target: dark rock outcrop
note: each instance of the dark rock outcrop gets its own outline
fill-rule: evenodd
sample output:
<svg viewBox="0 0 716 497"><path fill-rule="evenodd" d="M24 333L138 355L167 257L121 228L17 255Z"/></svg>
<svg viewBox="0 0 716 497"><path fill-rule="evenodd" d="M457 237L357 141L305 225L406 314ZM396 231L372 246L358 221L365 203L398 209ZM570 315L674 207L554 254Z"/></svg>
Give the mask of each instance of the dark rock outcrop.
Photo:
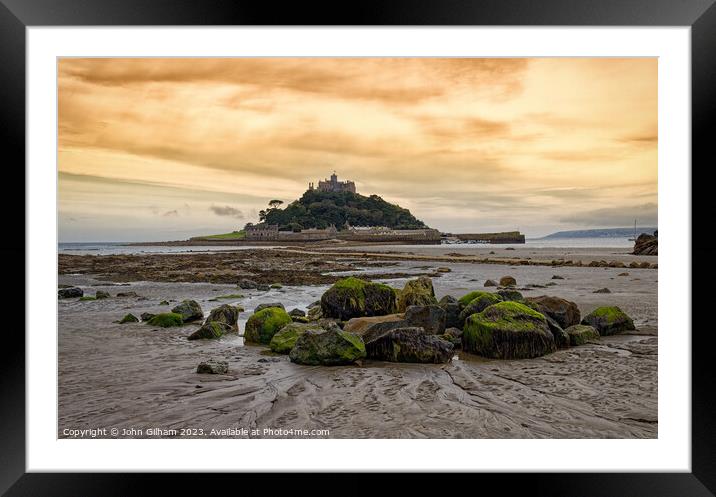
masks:
<svg viewBox="0 0 716 497"><path fill-rule="evenodd" d="M427 334L424 329L417 327L406 327L388 331L366 344L367 355L370 359L394 362L423 363L446 363L452 359L454 346L451 342L445 340L435 335Z"/></svg>
<svg viewBox="0 0 716 497"><path fill-rule="evenodd" d="M199 304L194 300L184 300L179 304L171 309L172 313L179 314L181 315L184 322L190 322L199 320L203 319L203 312Z"/></svg>
<svg viewBox="0 0 716 497"><path fill-rule="evenodd" d="M62 299L71 298L77 298L81 297L85 294L82 289L78 287L71 287L69 288L63 288L58 291L58 298Z"/></svg>
<svg viewBox="0 0 716 497"><path fill-rule="evenodd" d="M438 305L445 311L446 317L445 328L457 327L461 327L462 324L459 318L461 308L458 300L451 296L447 295L440 300Z"/></svg>
<svg viewBox="0 0 716 497"><path fill-rule="evenodd" d="M405 315L405 319L410 327L420 327L424 329L427 334L438 335L443 334L446 327L446 311L438 305L413 305L406 308Z"/></svg>
<svg viewBox="0 0 716 497"><path fill-rule="evenodd" d="M658 237L656 231L655 234L651 235L644 233L638 236L635 242L634 248L632 253L635 255L658 255Z"/></svg>

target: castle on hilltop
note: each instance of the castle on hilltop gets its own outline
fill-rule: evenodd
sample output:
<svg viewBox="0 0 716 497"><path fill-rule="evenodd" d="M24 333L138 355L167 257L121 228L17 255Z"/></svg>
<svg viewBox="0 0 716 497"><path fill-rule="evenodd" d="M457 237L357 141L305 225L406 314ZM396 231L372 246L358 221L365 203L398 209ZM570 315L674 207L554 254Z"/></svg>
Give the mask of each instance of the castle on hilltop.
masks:
<svg viewBox="0 0 716 497"><path fill-rule="evenodd" d="M324 192L347 192L356 193L355 183L352 181L338 181L337 176L335 172L330 176L330 180L326 179L318 182L318 186L317 191ZM308 187L310 191L314 191L314 183L310 182Z"/></svg>

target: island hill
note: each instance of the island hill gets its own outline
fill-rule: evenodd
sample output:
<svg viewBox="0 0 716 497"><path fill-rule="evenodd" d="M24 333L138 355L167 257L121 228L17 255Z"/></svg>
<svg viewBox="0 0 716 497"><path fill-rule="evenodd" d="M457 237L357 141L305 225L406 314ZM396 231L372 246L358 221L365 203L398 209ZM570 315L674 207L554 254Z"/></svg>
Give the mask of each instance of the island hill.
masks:
<svg viewBox="0 0 716 497"><path fill-rule="evenodd" d="M490 243L524 243L524 236L518 232L471 234L442 234L415 217L409 210L388 202L378 195L365 196L357 193L354 181L339 181L335 171L328 180L318 181L318 187L309 182L307 191L298 199L281 209L283 201L273 199L266 210L259 211L259 224L247 223L243 230L226 234L192 238L191 241L226 242L230 241L257 242L310 242L330 240L341 240L355 242L370 242L428 244L440 244L443 238L464 241L472 240Z"/></svg>

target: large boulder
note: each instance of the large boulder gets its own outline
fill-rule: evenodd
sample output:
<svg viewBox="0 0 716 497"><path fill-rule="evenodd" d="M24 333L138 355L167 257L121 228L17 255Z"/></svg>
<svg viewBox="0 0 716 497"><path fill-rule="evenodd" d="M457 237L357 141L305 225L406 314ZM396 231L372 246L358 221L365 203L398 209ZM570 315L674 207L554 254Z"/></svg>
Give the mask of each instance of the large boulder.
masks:
<svg viewBox="0 0 716 497"><path fill-rule="evenodd" d="M458 300L451 296L447 295L440 300L438 305L445 311L446 315L446 321L445 326L446 328L457 327L461 327L459 316L461 309L460 305Z"/></svg>
<svg viewBox="0 0 716 497"><path fill-rule="evenodd" d="M635 241L633 252L634 255L658 255L658 237L656 231L655 234L651 235L644 233L640 234Z"/></svg>
<svg viewBox="0 0 716 497"><path fill-rule="evenodd" d="M181 315L184 322L190 322L199 320L203 319L203 312L199 304L194 300L184 300L179 304L171 309L172 313L179 314Z"/></svg>
<svg viewBox="0 0 716 497"><path fill-rule="evenodd" d="M415 305L430 305L438 303L434 291L431 278L424 276L419 277L419 278L407 281L402 291L398 300L398 312L405 312L408 306Z"/></svg>
<svg viewBox="0 0 716 497"><path fill-rule="evenodd" d="M509 301L520 302L524 300L523 295L519 291L511 289L502 289L496 293L501 297L503 301Z"/></svg>
<svg viewBox="0 0 716 497"><path fill-rule="evenodd" d="M391 314L383 316L352 318L344 325L343 330L355 334L361 337L365 344L387 331L397 328L409 326L403 314Z"/></svg>
<svg viewBox="0 0 716 497"><path fill-rule="evenodd" d="M487 308L480 313L469 316L465 323L463 331L463 349L482 356L499 359L517 359L538 357L556 351L556 344L546 319L542 314L518 302L501 302Z"/></svg>
<svg viewBox="0 0 716 497"><path fill-rule="evenodd" d="M308 330L299 336L289 354L290 360L295 363L307 365L322 365L329 366L350 364L365 357L366 351L363 341L356 335L342 330L337 326L329 326L325 329L319 330Z"/></svg>
<svg viewBox="0 0 716 497"><path fill-rule="evenodd" d="M182 315L176 313L171 312L167 313L161 313L156 315L147 321L147 324L153 326L165 327L169 327L182 326L184 321Z"/></svg>
<svg viewBox="0 0 716 497"><path fill-rule="evenodd" d="M420 327L424 329L427 334L438 335L442 334L446 327L446 311L438 305L427 305L419 306L417 305L407 306L405 313L405 319L410 327Z"/></svg>
<svg viewBox="0 0 716 497"><path fill-rule="evenodd" d="M238 333L238 326L239 308L227 304L223 304L211 310L211 311L204 323L206 325L212 322L222 323L228 326L228 332Z"/></svg>
<svg viewBox="0 0 716 497"><path fill-rule="evenodd" d="M454 344L435 335L427 334L423 328L417 327L399 328L385 332L379 337L367 343L366 348L367 356L372 359L394 362L423 363L447 363L453 358Z"/></svg>
<svg viewBox="0 0 716 497"><path fill-rule="evenodd" d="M323 327L316 323L308 323L306 324L293 322L282 327L272 338L269 344L272 351L277 353L288 354L294 346L299 336L309 330L315 330L319 331L323 329Z"/></svg>
<svg viewBox="0 0 716 497"><path fill-rule="evenodd" d="M58 291L58 298L62 299L69 298L77 298L81 297L85 294L82 289L78 287L71 287L69 288L63 288Z"/></svg>
<svg viewBox="0 0 716 497"><path fill-rule="evenodd" d="M546 296L540 296L536 297L528 297L525 301L535 305L529 305L534 309L543 314L552 318L564 329L570 326L580 323L581 317L579 309L576 303L558 297Z"/></svg>
<svg viewBox="0 0 716 497"><path fill-rule="evenodd" d="M565 330L569 337L570 345L577 346L585 344L590 340L596 340L600 338L600 334L593 326L578 324L569 327Z"/></svg>
<svg viewBox="0 0 716 497"><path fill-rule="evenodd" d="M605 306L596 309L584 317L581 324L589 325L593 327L599 332L600 336L608 336L622 331L635 330L633 320L617 306Z"/></svg>
<svg viewBox="0 0 716 497"><path fill-rule="evenodd" d="M261 310L251 315L247 321L244 336L244 340L248 342L264 344L269 344L274 335L282 328L293 321L284 309L276 307L270 307Z"/></svg>
<svg viewBox="0 0 716 497"><path fill-rule="evenodd" d="M222 337L225 334L234 331L231 326L225 323L216 321L211 321L205 323L198 329L187 337L188 340L207 339L213 339Z"/></svg>
<svg viewBox="0 0 716 497"><path fill-rule="evenodd" d="M370 282L353 277L348 277L337 282L321 296L321 312L323 317L334 318L348 320L355 317L368 316L377 316L396 313L396 295L394 290L388 286L383 284Z"/></svg>
<svg viewBox="0 0 716 497"><path fill-rule="evenodd" d="M255 313L267 308L274 307L280 308L285 310L285 308L283 304L279 302L274 302L272 303L266 303L260 304L254 309L254 313Z"/></svg>
<svg viewBox="0 0 716 497"><path fill-rule="evenodd" d="M481 312L488 307L502 301L502 299L499 295L487 292L470 292L477 295L461 310L458 319L459 324L458 328L463 328L465 321L470 315Z"/></svg>

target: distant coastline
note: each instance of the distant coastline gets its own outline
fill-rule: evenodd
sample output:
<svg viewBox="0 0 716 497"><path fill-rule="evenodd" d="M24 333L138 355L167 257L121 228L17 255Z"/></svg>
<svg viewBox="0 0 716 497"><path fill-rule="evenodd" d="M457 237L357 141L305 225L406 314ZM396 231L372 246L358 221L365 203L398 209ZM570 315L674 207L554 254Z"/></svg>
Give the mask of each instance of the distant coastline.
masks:
<svg viewBox="0 0 716 497"><path fill-rule="evenodd" d="M621 238L634 236L635 231L634 227L628 227L624 228L611 228L599 229L577 230L560 231L541 237L528 238L528 240L541 240L569 238ZM651 234L659 228L656 227L636 227L636 236L642 233L646 233Z"/></svg>

